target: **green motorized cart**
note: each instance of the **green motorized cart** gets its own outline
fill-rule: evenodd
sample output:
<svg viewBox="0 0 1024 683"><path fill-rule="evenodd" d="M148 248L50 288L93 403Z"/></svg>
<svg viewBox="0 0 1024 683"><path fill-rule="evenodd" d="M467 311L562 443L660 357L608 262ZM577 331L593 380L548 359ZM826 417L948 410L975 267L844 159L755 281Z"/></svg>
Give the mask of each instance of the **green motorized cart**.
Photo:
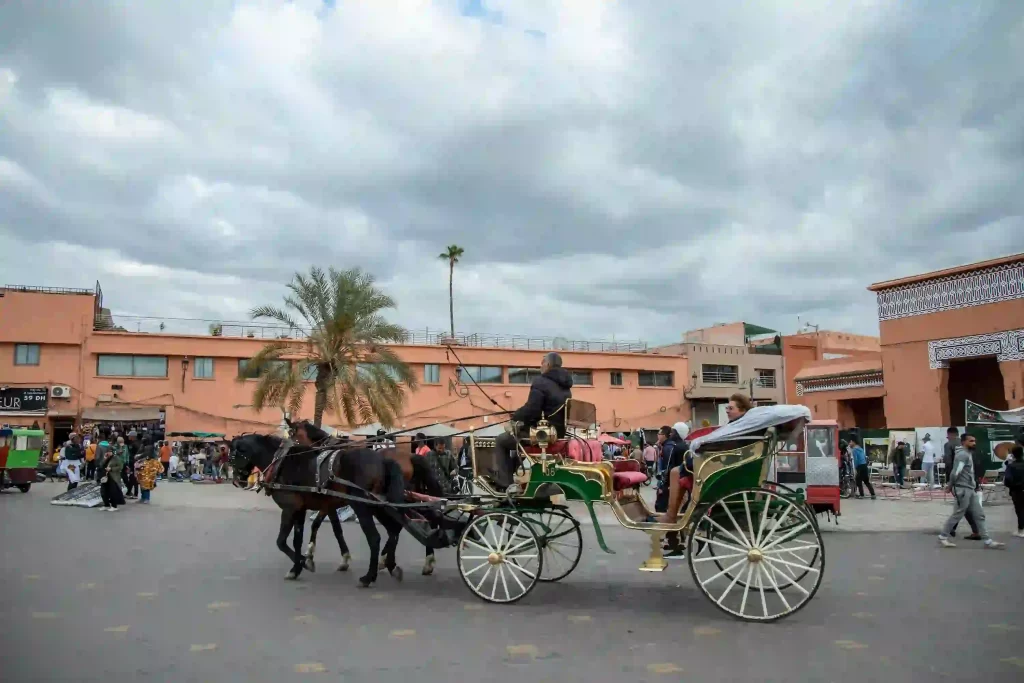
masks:
<svg viewBox="0 0 1024 683"><path fill-rule="evenodd" d="M45 433L41 430L14 428L2 428L0 432L0 488L16 487L23 492L28 492L31 486L36 480L36 470L40 460L40 453Z"/></svg>

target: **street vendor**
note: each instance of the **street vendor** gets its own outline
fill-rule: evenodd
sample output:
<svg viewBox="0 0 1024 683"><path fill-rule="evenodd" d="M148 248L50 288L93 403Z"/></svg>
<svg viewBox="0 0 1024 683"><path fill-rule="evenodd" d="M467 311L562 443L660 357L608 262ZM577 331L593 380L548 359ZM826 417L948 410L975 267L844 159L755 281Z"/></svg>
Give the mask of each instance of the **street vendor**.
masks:
<svg viewBox="0 0 1024 683"><path fill-rule="evenodd" d="M562 358L558 353L550 352L544 356L540 366L541 374L532 381L528 398L525 404L513 413L511 417L513 428L528 429L535 426L543 416L555 429L559 438L565 436L565 407L567 400L571 398L572 377L570 373L562 367ZM513 474L519 465L517 446L519 434L506 431L496 438L496 468L491 474L493 481L500 489L504 490L513 484Z"/></svg>

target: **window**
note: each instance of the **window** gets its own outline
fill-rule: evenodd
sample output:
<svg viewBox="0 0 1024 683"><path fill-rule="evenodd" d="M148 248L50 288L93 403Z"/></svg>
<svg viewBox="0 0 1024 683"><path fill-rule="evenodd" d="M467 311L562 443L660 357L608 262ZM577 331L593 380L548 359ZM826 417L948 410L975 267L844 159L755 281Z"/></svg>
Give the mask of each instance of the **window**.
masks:
<svg viewBox="0 0 1024 683"><path fill-rule="evenodd" d="M40 345L36 344L15 344L14 365L40 365Z"/></svg>
<svg viewBox="0 0 1024 683"><path fill-rule="evenodd" d="M591 370L570 370L570 372L574 386L593 386L593 374Z"/></svg>
<svg viewBox="0 0 1024 683"><path fill-rule="evenodd" d="M614 370L610 372L610 380L611 386L615 386L619 387L623 386L623 375L622 371L614 371Z"/></svg>
<svg viewBox="0 0 1024 683"><path fill-rule="evenodd" d="M756 371L758 379L758 386L765 388L776 388L776 371L773 369L757 369Z"/></svg>
<svg viewBox="0 0 1024 683"><path fill-rule="evenodd" d="M702 364L702 382L712 384L739 384L739 367L734 365L716 365Z"/></svg>
<svg viewBox="0 0 1024 683"><path fill-rule="evenodd" d="M396 369L392 366L384 364L379 364L389 378L396 382L400 382L402 381ZM372 373L373 364L365 364L361 363L357 365L357 371L364 377Z"/></svg>
<svg viewBox="0 0 1024 683"><path fill-rule="evenodd" d="M509 384L531 384L533 380L541 375L539 368L509 368Z"/></svg>
<svg viewBox="0 0 1024 683"><path fill-rule="evenodd" d="M193 377L196 379L212 379L214 375L214 367L213 358L205 357L196 357L193 361Z"/></svg>
<svg viewBox="0 0 1024 683"><path fill-rule="evenodd" d="M315 382L317 378L318 374L318 369L316 365L307 365L303 371L303 375L302 377L303 381Z"/></svg>
<svg viewBox="0 0 1024 683"><path fill-rule="evenodd" d="M638 386L643 387L670 387L674 386L674 373L669 371L638 371Z"/></svg>
<svg viewBox="0 0 1024 683"><path fill-rule="evenodd" d="M97 359L97 376L104 376L141 377L162 378L167 377L168 361L166 356L101 355Z"/></svg>
<svg viewBox="0 0 1024 683"><path fill-rule="evenodd" d="M250 359L239 359L238 364L238 377L246 379L254 379L262 375L270 374L282 370L287 371L290 367L290 361L286 360L271 360L265 361L262 373L258 373L249 368Z"/></svg>
<svg viewBox="0 0 1024 683"><path fill-rule="evenodd" d="M440 384L440 364L424 364L424 384Z"/></svg>
<svg viewBox="0 0 1024 683"><path fill-rule="evenodd" d="M458 377L460 382L467 383L472 382L498 384L503 383L503 371L502 367L494 366L467 366L458 368Z"/></svg>

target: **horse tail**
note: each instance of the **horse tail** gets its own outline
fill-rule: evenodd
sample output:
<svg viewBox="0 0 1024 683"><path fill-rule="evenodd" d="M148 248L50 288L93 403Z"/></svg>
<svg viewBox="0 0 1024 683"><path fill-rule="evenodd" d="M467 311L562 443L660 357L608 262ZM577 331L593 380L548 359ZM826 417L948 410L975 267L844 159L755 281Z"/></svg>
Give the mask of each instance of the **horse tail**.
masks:
<svg viewBox="0 0 1024 683"><path fill-rule="evenodd" d="M394 460L389 458L383 458L384 470L384 491L386 499L392 503L403 503L405 490L403 472L400 464Z"/></svg>

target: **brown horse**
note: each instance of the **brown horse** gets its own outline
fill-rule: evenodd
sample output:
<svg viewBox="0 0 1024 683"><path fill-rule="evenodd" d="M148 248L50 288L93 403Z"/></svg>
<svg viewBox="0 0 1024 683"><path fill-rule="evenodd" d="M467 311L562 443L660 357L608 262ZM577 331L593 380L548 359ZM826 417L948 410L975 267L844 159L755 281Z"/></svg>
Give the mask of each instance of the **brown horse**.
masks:
<svg viewBox="0 0 1024 683"><path fill-rule="evenodd" d="M428 478L416 488L434 489L436 485L423 459L394 448L378 451L352 444L332 442L326 433L307 422L293 424L297 445L284 444L288 449L287 454L276 462L272 471L268 471L284 441L277 436L253 434L244 435L233 440L231 455L236 485L241 485L256 466L276 484L314 488L320 487L359 498L368 492L389 503L403 504L406 479ZM366 537L372 556L369 572L358 580L363 587L373 585L378 575L377 557L381 555L380 536L373 520L379 521L386 530L388 537L383 549L384 566L396 580L401 580L403 572L395 561L395 551L403 522L401 512L394 508L308 492L267 490L282 511L277 545L293 563L287 579L297 579L304 568L314 568L301 553L302 535L306 510L316 510L329 518L340 507L350 504ZM352 491L332 478L346 480L360 489ZM287 535L294 529L294 551L287 546ZM345 556L345 547L339 524L335 531Z"/></svg>

